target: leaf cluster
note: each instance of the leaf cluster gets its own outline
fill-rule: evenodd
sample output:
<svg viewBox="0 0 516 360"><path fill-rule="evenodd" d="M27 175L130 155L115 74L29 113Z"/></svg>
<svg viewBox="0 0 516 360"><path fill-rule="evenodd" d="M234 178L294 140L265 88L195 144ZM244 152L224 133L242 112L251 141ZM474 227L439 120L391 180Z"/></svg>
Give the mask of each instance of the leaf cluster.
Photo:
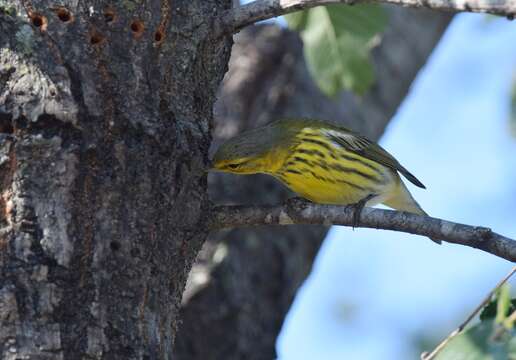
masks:
<svg viewBox="0 0 516 360"><path fill-rule="evenodd" d="M476 324L470 327L458 335L451 339L447 346L442 349L435 358L435 360L516 360L516 329L513 327L516 320L516 299L511 299L509 285L506 284L498 290L496 298L486 305L480 314L480 321Z"/></svg>
<svg viewBox="0 0 516 360"><path fill-rule="evenodd" d="M374 82L374 72L373 65L370 59L370 51L381 39L381 34L387 23L388 17L384 9L379 6L366 4L353 6L332 5L324 7L317 7L307 10L287 15L286 19L290 28L299 31L304 43L304 52L308 67L314 79L320 88L329 96L334 96L343 89L350 90L360 95L364 94Z"/></svg>

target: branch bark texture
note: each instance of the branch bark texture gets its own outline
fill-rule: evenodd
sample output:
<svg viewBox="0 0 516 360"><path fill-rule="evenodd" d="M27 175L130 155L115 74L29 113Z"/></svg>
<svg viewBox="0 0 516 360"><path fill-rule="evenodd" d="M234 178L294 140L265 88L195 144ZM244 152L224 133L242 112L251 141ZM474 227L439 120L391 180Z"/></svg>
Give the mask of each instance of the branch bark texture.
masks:
<svg viewBox="0 0 516 360"><path fill-rule="evenodd" d="M361 214L359 227L400 231L429 237L482 250L516 263L516 241L498 234L488 228L461 224L431 217L396 211L370 208L364 208ZM294 199L281 206L215 206L212 212L213 216L209 226L213 229L220 229L229 227L267 225L317 224L353 226L353 217L355 208L351 206L336 206L316 205L300 199Z"/></svg>
<svg viewBox="0 0 516 360"><path fill-rule="evenodd" d="M434 10L453 12L466 12L487 13L505 16L512 20L516 12L516 0L401 0L256 0L245 5L226 11L221 20L223 32L234 32L238 31L244 27L260 21L291 13L297 11L304 10L319 6L336 4L351 5L362 3L379 3L396 5L404 7L427 8Z"/></svg>

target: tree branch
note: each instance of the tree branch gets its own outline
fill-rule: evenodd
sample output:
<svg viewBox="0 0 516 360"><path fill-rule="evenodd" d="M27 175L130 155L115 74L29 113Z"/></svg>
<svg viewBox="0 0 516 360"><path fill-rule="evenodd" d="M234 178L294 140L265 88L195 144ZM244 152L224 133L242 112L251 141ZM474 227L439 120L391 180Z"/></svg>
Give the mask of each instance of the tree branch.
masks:
<svg viewBox="0 0 516 360"><path fill-rule="evenodd" d="M309 9L317 6L335 4L342 4L353 5L359 3L382 3L393 4L405 7L428 8L435 10L454 12L466 12L487 13L505 16L512 21L516 12L516 0L256 0L243 6L226 10L221 19L222 25L222 31L226 33L236 32L244 27L260 21L291 13L296 11Z"/></svg>
<svg viewBox="0 0 516 360"><path fill-rule="evenodd" d="M498 234L488 228L461 224L435 218L390 210L364 208L360 217L360 227L381 229L398 231L425 236L475 248L485 251L513 262L516 262L516 241ZM284 205L272 206L256 206L250 205L228 206L216 206L212 209L212 213L209 225L212 230L232 227L266 225L310 224L337 225L352 226L354 207L350 206L333 206L313 204L297 198L287 201Z"/></svg>

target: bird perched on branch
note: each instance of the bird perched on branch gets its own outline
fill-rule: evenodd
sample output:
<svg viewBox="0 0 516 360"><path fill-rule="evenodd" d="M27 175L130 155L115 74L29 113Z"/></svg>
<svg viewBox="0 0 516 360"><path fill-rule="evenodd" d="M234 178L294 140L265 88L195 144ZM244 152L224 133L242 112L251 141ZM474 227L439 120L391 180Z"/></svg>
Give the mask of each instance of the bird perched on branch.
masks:
<svg viewBox="0 0 516 360"><path fill-rule="evenodd" d="M421 188L426 187L385 150L375 143L348 129L316 120L306 119L284 119L241 134L222 144L216 152L213 159L213 168L219 171L240 174L266 173L273 176L285 184L298 195L315 203L324 204L345 205L356 204L354 221L357 226L363 206L373 206L380 203L397 210L427 215L414 199L401 179L399 173L415 185Z"/></svg>

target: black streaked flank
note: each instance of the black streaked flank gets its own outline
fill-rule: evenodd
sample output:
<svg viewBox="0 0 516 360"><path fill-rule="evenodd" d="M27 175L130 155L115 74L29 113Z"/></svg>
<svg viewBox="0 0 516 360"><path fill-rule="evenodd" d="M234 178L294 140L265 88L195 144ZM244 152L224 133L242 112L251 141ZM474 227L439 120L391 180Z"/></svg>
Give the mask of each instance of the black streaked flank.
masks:
<svg viewBox="0 0 516 360"><path fill-rule="evenodd" d="M378 177L360 171L356 169L343 166L337 163L333 163L329 165L331 169L344 173L350 173L358 175L364 178L379 183L377 182L382 182L383 184L383 177L378 178Z"/></svg>
<svg viewBox="0 0 516 360"><path fill-rule="evenodd" d="M333 184L336 183L336 180L329 178L325 177L321 175L316 174L314 171L310 170L309 169L309 173L316 179L324 182L328 182Z"/></svg>
<svg viewBox="0 0 516 360"><path fill-rule="evenodd" d="M342 183L362 191L369 193L374 193L375 191L374 189L367 187L360 186L351 182L347 181L343 179L336 179L337 184L338 183Z"/></svg>
<svg viewBox="0 0 516 360"><path fill-rule="evenodd" d="M290 173L300 175L302 175L302 172L299 171L291 168L287 168L283 173Z"/></svg>
<svg viewBox="0 0 516 360"><path fill-rule="evenodd" d="M329 171L330 169L330 168L327 162L323 161L318 161L314 163L314 165L319 167L326 171Z"/></svg>
<svg viewBox="0 0 516 360"><path fill-rule="evenodd" d="M309 166L312 166L312 162L308 159L302 157L296 156L293 157L294 162L299 162Z"/></svg>
<svg viewBox="0 0 516 360"><path fill-rule="evenodd" d="M343 158L349 161L356 162L357 162L363 165L376 172L380 175L382 174L382 170L379 166L383 167L383 165L378 164L378 166L376 166L357 157L350 156L345 153L346 152L342 150L338 152L338 156Z"/></svg>
<svg viewBox="0 0 516 360"><path fill-rule="evenodd" d="M324 159L326 156L324 153L318 150L313 149L309 149L297 148L296 151L298 153L304 154L311 155Z"/></svg>
<svg viewBox="0 0 516 360"><path fill-rule="evenodd" d="M328 151L331 152L335 151L335 148L330 144L321 140L312 139L308 138L302 138L300 139L304 142L315 144L320 146L324 148Z"/></svg>

